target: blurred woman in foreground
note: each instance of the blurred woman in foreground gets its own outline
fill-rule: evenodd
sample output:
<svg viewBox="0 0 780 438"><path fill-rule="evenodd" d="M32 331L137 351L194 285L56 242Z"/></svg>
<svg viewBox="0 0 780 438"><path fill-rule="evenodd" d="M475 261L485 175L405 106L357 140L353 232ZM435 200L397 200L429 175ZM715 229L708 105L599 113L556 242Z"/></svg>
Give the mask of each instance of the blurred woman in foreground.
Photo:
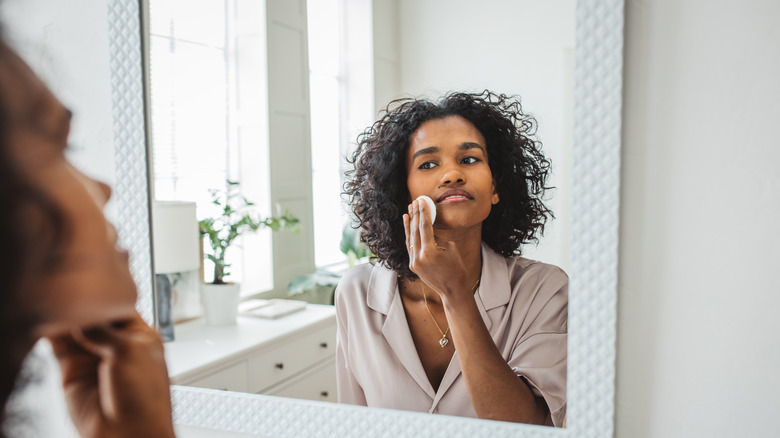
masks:
<svg viewBox="0 0 780 438"><path fill-rule="evenodd" d="M135 311L137 292L129 271L127 252L118 248L116 233L101 211L112 194L108 186L91 179L74 168L65 157L71 114L53 95L14 51L0 41L0 239L3 243L0 259L0 276L4 285L0 297L0 404L3 410L2 425L6 423L5 408L20 371L22 362L39 338L49 338L61 368L66 399L71 417L83 437L174 437L168 377L160 337Z"/></svg>

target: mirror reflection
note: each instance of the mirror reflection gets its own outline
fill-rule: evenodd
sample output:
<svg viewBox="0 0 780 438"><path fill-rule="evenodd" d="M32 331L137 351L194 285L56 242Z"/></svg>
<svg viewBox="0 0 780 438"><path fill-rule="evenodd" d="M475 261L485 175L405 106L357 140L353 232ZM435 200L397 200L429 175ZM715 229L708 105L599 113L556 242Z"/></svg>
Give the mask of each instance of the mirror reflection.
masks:
<svg viewBox="0 0 780 438"><path fill-rule="evenodd" d="M542 291L559 307L539 319L550 323L565 316L565 286L561 271L528 260L539 260L567 270L569 257L570 140L574 2L500 1L476 4L469 2L358 1L262 2L258 1L194 2L149 0L148 43L153 172L155 258L159 326L167 333L166 354L173 383L284 396L365 404L489 418L499 416L487 396L482 404L468 383L470 372L462 358L504 358L498 374L513 378L514 388L495 382L502 390L516 391L541 423L560 425L565 413L565 339L519 342L532 334L527 326L511 323L514 310L495 312L486 291L502 281L514 306L526 312L535 304L510 297ZM375 242L363 247L351 226L350 208L341 193L358 134L384 115L379 110L398 97L423 96L434 101L453 90L480 93L484 89L521 97L523 115L534 116L536 129L523 134L542 143L542 154L553 163L545 184L556 189L534 193L555 215L537 244L522 238L523 259L507 259L481 236L467 233L467 229L481 230L488 213L518 196L517 191L499 192L494 205L492 187L471 188L471 178L453 178L464 201L407 182L403 205L413 204L408 226L424 227L409 246L401 233L406 260L432 232L436 245L469 235L468 243L456 251L466 268L457 271L464 295L474 296L466 311L448 309L442 294L447 288L424 270L386 270L383 284L388 322L395 310L399 348L389 339L358 338L344 331L337 351L334 287L348 267L364 263L369 250L388 261ZM492 161L490 134L464 116L431 117L431 127L418 125L405 135L429 141L403 148L405 166L424 158L423 167L444 168L444 163L483 164L481 178L493 182L499 160ZM366 382L395 381L369 362L383 359L372 347L392 355L413 390L399 388L392 405L371 404ZM545 357L557 374L550 392L508 359L530 349ZM355 296L365 298L372 265L360 265L343 279ZM339 328L347 327L359 304L349 299L341 308ZM436 201L437 221L428 225L429 206L412 202L421 193ZM457 210L476 200L484 216L458 216ZM343 349L345 338L365 343L360 355ZM447 272L435 266L457 266L454 259L441 259L428 271ZM510 260L518 266L498 276L495 268ZM464 344L493 350L467 356ZM207 298L206 283L219 286L214 299ZM403 166L403 180L419 168ZM480 330L466 330L468 322L482 323ZM394 226L403 231L402 209ZM437 154L414 154L438 146ZM381 336L382 324L369 327ZM527 238L541 230L530 226ZM359 386L353 397L342 395ZM421 347L433 338L433 348ZM339 298L350 296L340 287Z"/></svg>
<svg viewBox="0 0 780 438"><path fill-rule="evenodd" d="M522 112L518 102L486 91L480 94L452 93L436 103L424 100L401 101L360 138L346 190L362 231L361 235L379 263L361 265L345 272L336 293L338 329L337 364L339 402L537 424L562 425L565 413L568 276L559 268L519 257L519 248L540 233L550 213L543 201L549 164L530 135L535 125Z"/></svg>

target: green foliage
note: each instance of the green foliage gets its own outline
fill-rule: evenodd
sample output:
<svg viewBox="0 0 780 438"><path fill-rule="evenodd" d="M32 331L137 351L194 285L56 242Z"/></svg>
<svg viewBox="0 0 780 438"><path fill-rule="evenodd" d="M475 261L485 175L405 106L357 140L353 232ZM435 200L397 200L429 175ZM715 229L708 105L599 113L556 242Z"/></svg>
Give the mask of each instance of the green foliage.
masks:
<svg viewBox="0 0 780 438"><path fill-rule="evenodd" d="M212 197L212 203L220 208L221 212L219 216L204 219L199 222L201 237L207 237L212 251L205 257L214 263L214 284L225 284L224 278L230 274L226 271L230 265L225 262L225 256L228 249L235 239L245 233L257 231L261 227L267 227L275 231L287 229L296 233L300 232L300 221L286 209L284 214L278 217L258 218L253 208L254 204L240 193L238 182L227 180L226 190L212 189L210 193Z"/></svg>
<svg viewBox="0 0 780 438"><path fill-rule="evenodd" d="M304 293L318 285L328 287L335 287L338 283L342 275L326 270L318 270L317 272L307 275L295 277L289 284L288 291L290 295L296 295Z"/></svg>
<svg viewBox="0 0 780 438"><path fill-rule="evenodd" d="M289 295L293 296L305 293L319 286L335 289L341 277L342 274L322 269L310 274L296 277L290 281L288 288ZM342 237L340 243L340 248L341 252L348 256L349 263L349 267L355 266L359 260L369 257L374 257L370 251L360 240L359 232L348 223L342 228ZM333 305L333 295L330 300Z"/></svg>
<svg viewBox="0 0 780 438"><path fill-rule="evenodd" d="M340 251L349 257L349 266L351 267L355 265L357 261L366 257L373 257L373 255L367 247L361 242L358 230L354 228L348 223L342 228L342 237L340 243Z"/></svg>

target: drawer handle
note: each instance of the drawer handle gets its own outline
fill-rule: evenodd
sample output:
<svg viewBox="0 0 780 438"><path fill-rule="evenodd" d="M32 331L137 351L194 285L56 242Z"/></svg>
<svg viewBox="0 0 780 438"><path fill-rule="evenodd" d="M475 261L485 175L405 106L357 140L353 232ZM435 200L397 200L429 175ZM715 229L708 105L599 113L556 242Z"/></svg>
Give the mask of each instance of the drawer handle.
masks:
<svg viewBox="0 0 780 438"><path fill-rule="evenodd" d="M326 342L321 342L320 345L320 347L324 349L328 348L328 343Z"/></svg>
<svg viewBox="0 0 780 438"><path fill-rule="evenodd" d="M282 363L277 363L276 362L275 367L278 369L282 370L284 368L284 364Z"/></svg>
<svg viewBox="0 0 780 438"><path fill-rule="evenodd" d="M328 391L323 391L319 394L323 397L328 397Z"/></svg>

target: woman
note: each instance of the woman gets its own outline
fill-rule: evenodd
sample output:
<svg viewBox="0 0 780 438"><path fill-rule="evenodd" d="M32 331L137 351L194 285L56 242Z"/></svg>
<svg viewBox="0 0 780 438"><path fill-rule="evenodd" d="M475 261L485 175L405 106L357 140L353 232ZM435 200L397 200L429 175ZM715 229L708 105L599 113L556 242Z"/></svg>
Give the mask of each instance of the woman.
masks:
<svg viewBox="0 0 780 438"><path fill-rule="evenodd" d="M134 308L137 292L129 271L127 253L117 248L116 232L103 216L102 209L110 197L110 190L106 185L90 179L72 166L65 157L71 115L15 53L0 40L0 203L3 207L0 223L3 247L0 257L0 270L4 285L0 298L0 319L2 351L0 366L0 406L4 411L25 357L39 338L49 338L61 368L65 393L71 417L83 437L174 437L168 379L160 336L139 317ZM1 426L9 420L3 415Z"/></svg>
<svg viewBox="0 0 780 438"><path fill-rule="evenodd" d="M355 167L345 187L361 230L361 238L377 258L375 263L358 266L344 274L336 294L338 326L337 369L340 402L362 405L537 424L562 425L565 414L568 277L559 268L519 257L522 245L536 240L551 213L542 202L550 167L534 137L535 120L523 114L518 101L486 91L480 94L453 93L436 103L423 100L402 100L361 136L352 159ZM417 197L425 195L434 200L437 213L434 223L429 206Z"/></svg>

